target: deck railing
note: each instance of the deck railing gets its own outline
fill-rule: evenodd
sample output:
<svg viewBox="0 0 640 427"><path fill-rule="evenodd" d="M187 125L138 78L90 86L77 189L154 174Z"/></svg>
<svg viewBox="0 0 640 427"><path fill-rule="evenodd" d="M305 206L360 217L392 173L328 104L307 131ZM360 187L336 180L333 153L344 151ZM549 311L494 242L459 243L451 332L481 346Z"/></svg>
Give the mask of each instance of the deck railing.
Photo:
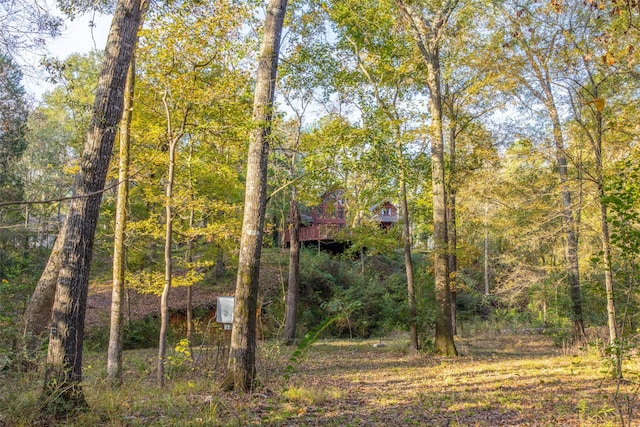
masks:
<svg viewBox="0 0 640 427"><path fill-rule="evenodd" d="M327 240L334 240L339 231L344 228L344 224L316 224L309 226L300 228L299 241L304 242L304 241ZM290 235L288 229L285 234L285 241L290 242Z"/></svg>

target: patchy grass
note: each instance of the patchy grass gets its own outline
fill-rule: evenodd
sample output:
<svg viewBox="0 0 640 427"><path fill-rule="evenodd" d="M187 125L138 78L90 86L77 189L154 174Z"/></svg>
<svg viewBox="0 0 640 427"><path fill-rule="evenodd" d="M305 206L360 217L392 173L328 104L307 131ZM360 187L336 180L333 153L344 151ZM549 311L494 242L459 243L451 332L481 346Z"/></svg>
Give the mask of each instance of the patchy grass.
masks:
<svg viewBox="0 0 640 427"><path fill-rule="evenodd" d="M270 342L260 345L259 371L263 386L251 395L218 392L217 387L224 364L221 355L226 349L211 348L201 353L197 364L182 365L175 371L164 389L159 389L154 382L155 351L134 351L125 353L125 386L115 390L106 383L104 355L89 354L86 359L84 388L91 410L58 425L143 426L148 425L231 426L406 426L620 426L640 426L637 385L640 368L637 357L626 361L627 382L619 383L608 377L605 361L596 354L564 355L543 336L486 334L458 340L462 356L455 359L429 355L407 356L407 339L399 335L385 340L385 347L373 347L377 340L358 341L348 340L316 342L286 382L285 371L291 349ZM51 420L38 420L37 403L39 374L13 374L0 379L0 426L47 424Z"/></svg>

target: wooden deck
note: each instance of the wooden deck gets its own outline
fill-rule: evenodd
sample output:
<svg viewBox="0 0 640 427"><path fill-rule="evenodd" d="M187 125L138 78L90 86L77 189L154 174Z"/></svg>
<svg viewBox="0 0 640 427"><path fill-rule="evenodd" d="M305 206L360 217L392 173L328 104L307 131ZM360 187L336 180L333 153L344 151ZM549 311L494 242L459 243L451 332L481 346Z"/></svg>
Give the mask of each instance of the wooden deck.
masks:
<svg viewBox="0 0 640 427"><path fill-rule="evenodd" d="M327 240L334 240L339 231L346 227L344 224L337 224L320 224L303 227L300 228L299 242ZM290 243L290 234L288 229L285 233L285 241Z"/></svg>

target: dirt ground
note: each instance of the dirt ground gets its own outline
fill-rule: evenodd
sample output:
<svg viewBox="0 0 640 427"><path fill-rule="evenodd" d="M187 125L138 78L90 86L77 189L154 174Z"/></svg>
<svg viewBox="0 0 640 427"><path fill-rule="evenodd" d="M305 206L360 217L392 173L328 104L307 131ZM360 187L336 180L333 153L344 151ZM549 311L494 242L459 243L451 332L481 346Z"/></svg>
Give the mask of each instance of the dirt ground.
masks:
<svg viewBox="0 0 640 427"><path fill-rule="evenodd" d="M402 337L382 341L385 346L375 347L376 341L351 342L347 341L327 341L316 343L290 380L290 388L282 394L283 399L268 399L256 406L253 425L306 426L320 425L343 426L564 426L640 426L638 386L633 380L619 384L610 378L602 358L585 355L565 355L545 337L540 335L516 335L484 334L474 338L459 339L458 344L462 357L448 358L425 355L411 357L406 354L406 340ZM638 360L628 362L627 371L629 378L637 378Z"/></svg>

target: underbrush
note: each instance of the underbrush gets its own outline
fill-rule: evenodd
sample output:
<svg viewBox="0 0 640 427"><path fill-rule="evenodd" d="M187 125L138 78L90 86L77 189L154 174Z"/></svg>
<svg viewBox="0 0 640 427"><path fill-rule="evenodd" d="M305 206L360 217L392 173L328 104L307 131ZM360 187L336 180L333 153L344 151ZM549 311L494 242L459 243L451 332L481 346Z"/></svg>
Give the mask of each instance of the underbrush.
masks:
<svg viewBox="0 0 640 427"><path fill-rule="evenodd" d="M365 255L364 259L333 255L305 248L301 252L300 271L300 284L298 312L298 336L303 336L307 331L312 330L328 318L336 319L326 331L327 335L337 338L367 338L384 336L397 330L406 330L408 315L406 277L402 252L393 252L383 255ZM271 251L262 266L272 270L279 269L281 286L266 286L262 295L263 305L267 310L273 336L279 336L284 322L286 281L288 258L287 252L276 253ZM423 328L430 329L433 322L433 281L426 269L424 257L417 255L414 260L419 317L423 322Z"/></svg>

